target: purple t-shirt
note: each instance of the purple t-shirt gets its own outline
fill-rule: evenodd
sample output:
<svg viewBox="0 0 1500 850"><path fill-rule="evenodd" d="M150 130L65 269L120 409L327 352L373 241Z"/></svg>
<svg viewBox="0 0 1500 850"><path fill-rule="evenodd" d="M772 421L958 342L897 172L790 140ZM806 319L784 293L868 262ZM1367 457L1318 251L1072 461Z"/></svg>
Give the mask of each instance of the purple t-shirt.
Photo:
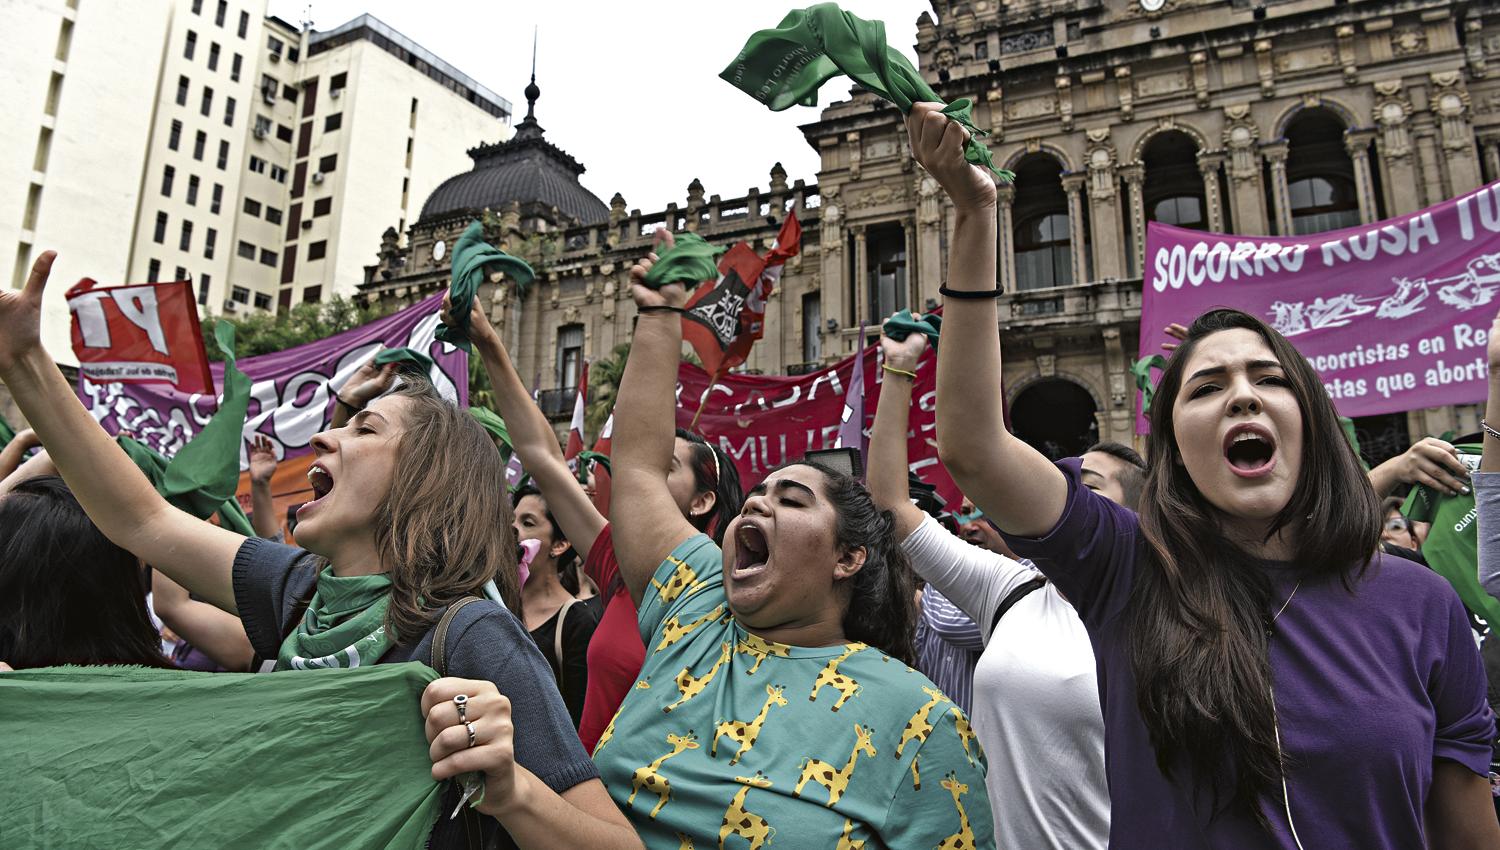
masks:
<svg viewBox="0 0 1500 850"><path fill-rule="evenodd" d="M1443 578L1407 560L1380 555L1349 593L1337 579L1305 581L1277 620L1271 647L1271 665L1293 820L1303 847L1413 848L1423 846L1423 806L1430 789L1435 759L1449 759L1487 776L1495 721L1487 704L1485 674L1460 601ZM1249 813L1234 811L1215 816L1209 791L1170 780L1160 771L1137 705L1136 685L1129 658L1125 610L1145 544L1134 513L1079 485L1077 458L1058 463L1068 480L1069 498L1057 526L1043 539L1005 537L1018 556L1030 557L1077 609L1094 645L1106 734L1106 764L1112 807L1111 850L1138 848L1282 848L1296 850L1280 795L1261 804L1275 834L1267 834ZM1278 607L1296 585L1288 571L1267 565Z"/></svg>

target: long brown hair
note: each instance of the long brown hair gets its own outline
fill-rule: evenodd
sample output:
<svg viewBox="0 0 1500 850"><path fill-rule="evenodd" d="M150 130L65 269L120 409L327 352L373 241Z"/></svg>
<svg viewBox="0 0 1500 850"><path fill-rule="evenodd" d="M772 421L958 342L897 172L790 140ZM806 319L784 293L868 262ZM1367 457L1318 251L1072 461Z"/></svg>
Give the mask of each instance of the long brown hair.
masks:
<svg viewBox="0 0 1500 850"><path fill-rule="evenodd" d="M1172 416L1189 358L1206 337L1224 330L1247 329L1262 337L1280 362L1302 414L1302 457L1297 488L1272 523L1267 540L1285 530L1293 544L1295 569L1306 580L1337 576L1347 589L1369 564L1380 538L1379 502L1340 426L1336 412L1316 372L1286 339L1252 315L1232 310L1212 310L1199 317L1168 364L1154 398L1148 449L1151 461L1140 506L1140 527L1148 545L1134 584L1129 615L1129 650L1137 686L1138 706L1163 773L1186 762L1192 782L1207 783L1218 805L1228 791L1228 806L1247 806L1265 826L1266 820L1256 801L1274 796L1281 774L1274 722L1268 647L1271 586L1255 557L1230 541L1219 515L1180 464Z"/></svg>
<svg viewBox="0 0 1500 850"><path fill-rule="evenodd" d="M514 612L519 599L514 532L503 466L490 436L471 415L441 398L427 381L403 375L405 383L391 394L407 399L390 491L376 513L375 541L392 579L392 597L386 625L403 642L415 642L433 625L447 607L467 595L480 595L484 584L493 578L507 606Z"/></svg>

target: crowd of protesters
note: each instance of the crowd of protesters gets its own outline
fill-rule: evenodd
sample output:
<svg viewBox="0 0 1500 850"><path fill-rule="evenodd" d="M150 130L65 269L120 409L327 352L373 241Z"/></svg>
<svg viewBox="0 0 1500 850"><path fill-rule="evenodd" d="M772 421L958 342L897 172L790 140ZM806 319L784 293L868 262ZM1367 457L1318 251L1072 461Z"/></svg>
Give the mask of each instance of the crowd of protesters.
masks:
<svg viewBox="0 0 1500 850"><path fill-rule="evenodd" d="M340 389L330 429L313 437L308 476L315 498L295 511L291 546L270 498L270 446L248 446L255 538L198 519L168 504L83 408L39 343L40 302L54 255L43 253L23 290L0 295L0 375L31 426L0 453L0 657L9 669L103 664L320 676L319 670L421 660L441 672L420 699L434 778L446 785L429 847L1221 848L1498 848L1500 833L1490 781L1495 731L1487 633L1448 583L1421 560L1426 530L1387 495L1410 486L1477 499L1479 582L1500 596L1500 432L1485 424L1483 460L1472 477L1454 444L1431 438L1372 470L1363 469L1313 368L1282 335L1247 313L1216 309L1172 330L1178 340L1156 393L1145 451L1102 442L1079 457L1053 462L1005 429L995 295L995 181L964 157L968 133L931 104L916 104L906 122L913 157L940 183L955 208L939 350L922 333L881 338L883 377L863 481L810 459L787 464L746 490L722 450L676 425L674 400L685 288L646 285L657 252L630 269L639 318L613 415L613 499L606 516L591 499L482 309L471 309L467 328L530 483L512 490L491 437L418 375L369 364ZM918 360L936 355L939 458L967 497L954 515L912 489L906 443ZM1486 422L1500 423L1500 379L1493 378ZM1500 367L1500 317L1488 347L1492 374Z"/></svg>

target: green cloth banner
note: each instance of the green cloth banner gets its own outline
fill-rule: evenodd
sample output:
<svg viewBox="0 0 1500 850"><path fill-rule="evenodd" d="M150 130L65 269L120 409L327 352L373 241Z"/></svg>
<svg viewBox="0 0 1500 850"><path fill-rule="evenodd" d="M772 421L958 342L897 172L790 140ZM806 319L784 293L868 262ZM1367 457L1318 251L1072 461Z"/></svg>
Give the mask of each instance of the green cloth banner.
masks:
<svg viewBox="0 0 1500 850"><path fill-rule="evenodd" d="M408 663L355 669L261 674L207 673L127 667L63 667L0 673L0 738L4 739L7 780L0 783L0 844L6 847L233 848L424 848L439 812L441 785L432 780L419 696L437 674L422 664Z"/></svg>
<svg viewBox="0 0 1500 850"><path fill-rule="evenodd" d="M1432 523L1421 550L1430 567L1445 578L1453 587L1467 608L1493 626L1500 626L1500 603L1483 589L1478 580L1478 536L1476 503L1472 492L1452 496L1435 492L1422 484L1412 488L1401 512L1414 521ZM1460 459L1471 472L1477 470L1482 452L1482 444L1461 444L1454 447L1460 452Z"/></svg>
<svg viewBox="0 0 1500 850"><path fill-rule="evenodd" d="M450 289L449 294L455 325L439 324L435 334L436 339L452 344L468 352L472 352L472 345L468 336L471 306L480 286L485 280L488 270L502 271L517 283L518 290L529 285L536 275L528 263L485 242L481 221L473 220L458 240L452 252Z"/></svg>
<svg viewBox="0 0 1500 850"><path fill-rule="evenodd" d="M943 102L904 55L889 47L883 22L865 20L842 10L835 3L822 3L786 14L777 28L754 32L733 62L719 76L777 112L795 105L816 106L819 87L830 79L843 73L870 92L895 104L905 116L916 102ZM989 134L974 124L970 99L960 97L941 111L972 134L964 149L967 162L989 169L1003 182L1013 182L1014 173L995 167L990 152L979 138Z"/></svg>
<svg viewBox="0 0 1500 850"><path fill-rule="evenodd" d="M690 291L701 282L716 280L718 276L718 258L726 249L713 246L696 233L684 232L674 234L675 243L673 247L662 253L645 276L643 284L654 290L670 284L680 284ZM745 282L753 285L754 280Z"/></svg>
<svg viewBox="0 0 1500 850"><path fill-rule="evenodd" d="M914 315L910 310L904 309L895 314L886 321L882 329L885 335L896 341L903 341L914 332L927 335L931 347L935 350L938 344L941 326L941 315L934 313L929 313L919 317Z"/></svg>
<svg viewBox="0 0 1500 850"><path fill-rule="evenodd" d="M430 376L434 363L431 357L423 353L410 348L402 348L386 349L377 354L373 361L377 365L383 365L391 363L398 363L398 371L412 371L424 377Z"/></svg>

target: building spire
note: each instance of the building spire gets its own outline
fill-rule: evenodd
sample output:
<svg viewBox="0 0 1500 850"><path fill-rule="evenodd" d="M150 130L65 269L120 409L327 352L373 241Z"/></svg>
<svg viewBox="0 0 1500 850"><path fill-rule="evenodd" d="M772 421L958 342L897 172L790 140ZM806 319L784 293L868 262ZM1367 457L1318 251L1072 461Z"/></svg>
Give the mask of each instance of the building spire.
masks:
<svg viewBox="0 0 1500 850"><path fill-rule="evenodd" d="M534 24L533 43L533 57L530 83L526 88L524 92L528 102L528 110L525 121L534 121L534 105L540 94L540 90L536 83L537 34L537 29Z"/></svg>

